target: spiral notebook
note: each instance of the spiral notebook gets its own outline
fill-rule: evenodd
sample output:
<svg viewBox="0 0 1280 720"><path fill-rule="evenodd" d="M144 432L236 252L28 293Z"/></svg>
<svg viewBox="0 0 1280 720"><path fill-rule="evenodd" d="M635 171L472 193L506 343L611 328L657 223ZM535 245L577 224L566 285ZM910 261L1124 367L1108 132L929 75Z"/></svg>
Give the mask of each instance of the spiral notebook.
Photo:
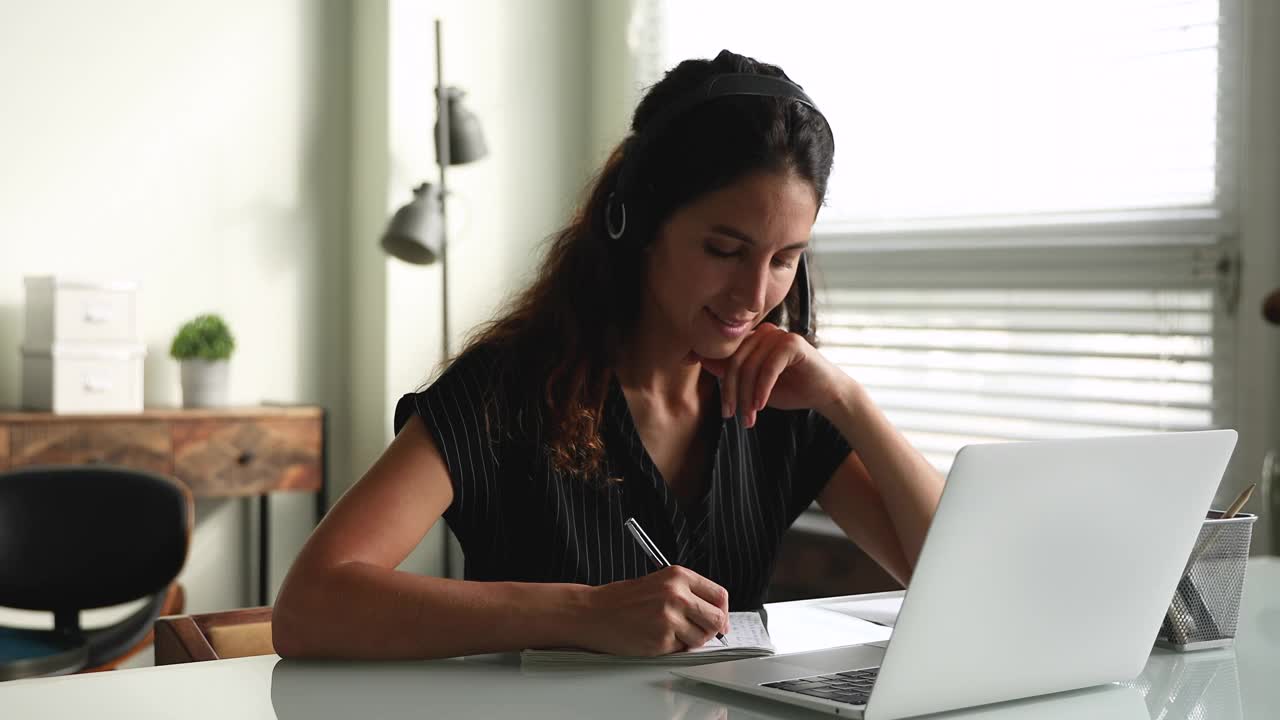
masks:
<svg viewBox="0 0 1280 720"><path fill-rule="evenodd" d="M691 665L771 655L775 653L775 648L760 615L755 612L731 612L730 617L730 631L724 635L727 646L714 637L705 645L685 651L652 657L620 656L572 648L552 649L526 649L521 652L522 665L550 666L554 665L571 666L624 664L657 665Z"/></svg>

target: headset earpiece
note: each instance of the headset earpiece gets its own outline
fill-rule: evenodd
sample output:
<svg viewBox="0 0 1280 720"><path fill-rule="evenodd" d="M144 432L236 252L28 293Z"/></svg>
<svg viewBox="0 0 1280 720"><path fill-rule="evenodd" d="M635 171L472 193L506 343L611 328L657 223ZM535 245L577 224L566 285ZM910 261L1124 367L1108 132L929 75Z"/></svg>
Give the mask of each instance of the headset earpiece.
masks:
<svg viewBox="0 0 1280 720"><path fill-rule="evenodd" d="M607 200L605 211L605 215L606 229L611 239L616 241L621 239L625 232L626 228L626 209L625 204L618 199L616 192L611 192ZM617 210L617 221L615 224L615 207Z"/></svg>
<svg viewBox="0 0 1280 720"><path fill-rule="evenodd" d="M798 263L794 282L797 298L797 310L795 318L790 319L790 330L807 338L810 333L811 315L811 288L807 264L808 251L801 253Z"/></svg>

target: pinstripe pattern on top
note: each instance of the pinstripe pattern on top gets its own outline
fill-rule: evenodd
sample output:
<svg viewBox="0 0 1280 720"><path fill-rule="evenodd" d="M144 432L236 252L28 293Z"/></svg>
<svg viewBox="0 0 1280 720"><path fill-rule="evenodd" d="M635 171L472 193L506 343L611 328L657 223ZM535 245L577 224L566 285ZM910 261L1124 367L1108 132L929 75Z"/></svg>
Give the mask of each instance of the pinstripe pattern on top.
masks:
<svg viewBox="0 0 1280 720"><path fill-rule="evenodd" d="M703 498L683 504L668 487L644 447L617 379L611 380L600 431L606 448L603 477L566 477L551 467L541 420L533 412L516 419L512 404L495 395L493 352L479 349L460 356L427 390L402 396L395 409L394 426L396 433L416 413L431 432L448 469L455 496L443 516L464 549L466 579L602 584L641 576L655 569L623 526L624 519L634 516L671 562L689 568L727 588L732 610L761 607L781 537L802 511L810 505L851 449L835 427L815 411L762 410L754 428L744 428L736 418L713 420L719 426L708 451L714 454ZM483 413L491 409L519 432L500 437L489 431Z"/></svg>

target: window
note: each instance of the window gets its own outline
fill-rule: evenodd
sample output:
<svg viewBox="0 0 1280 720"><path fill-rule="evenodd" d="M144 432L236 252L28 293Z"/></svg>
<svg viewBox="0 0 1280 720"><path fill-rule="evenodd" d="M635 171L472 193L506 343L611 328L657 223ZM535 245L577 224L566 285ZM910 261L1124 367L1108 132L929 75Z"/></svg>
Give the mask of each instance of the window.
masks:
<svg viewBox="0 0 1280 720"><path fill-rule="evenodd" d="M864 0L857 2L707 0L698 3L654 0L642 6L636 52L649 84L682 58L714 56L722 47L780 65L810 93L833 125L837 150L828 199L814 232L822 351L865 385L896 426L944 473L958 448L967 443L1207 428L1231 424L1229 376L1237 261L1233 223L1238 27L1234 4L1212 0Z"/></svg>

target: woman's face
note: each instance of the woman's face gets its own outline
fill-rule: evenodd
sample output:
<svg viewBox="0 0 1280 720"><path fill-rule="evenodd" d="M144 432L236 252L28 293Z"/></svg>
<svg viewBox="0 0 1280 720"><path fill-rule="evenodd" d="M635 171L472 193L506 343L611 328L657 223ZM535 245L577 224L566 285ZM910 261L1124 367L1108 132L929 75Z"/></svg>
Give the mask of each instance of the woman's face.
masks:
<svg viewBox="0 0 1280 720"><path fill-rule="evenodd" d="M654 243L647 250L646 312L671 335L670 341L680 343L706 359L730 357L748 333L782 302L792 285L798 261L807 245L818 208L813 186L793 173L760 172L746 176L731 185L704 196L674 213L659 231Z"/></svg>

